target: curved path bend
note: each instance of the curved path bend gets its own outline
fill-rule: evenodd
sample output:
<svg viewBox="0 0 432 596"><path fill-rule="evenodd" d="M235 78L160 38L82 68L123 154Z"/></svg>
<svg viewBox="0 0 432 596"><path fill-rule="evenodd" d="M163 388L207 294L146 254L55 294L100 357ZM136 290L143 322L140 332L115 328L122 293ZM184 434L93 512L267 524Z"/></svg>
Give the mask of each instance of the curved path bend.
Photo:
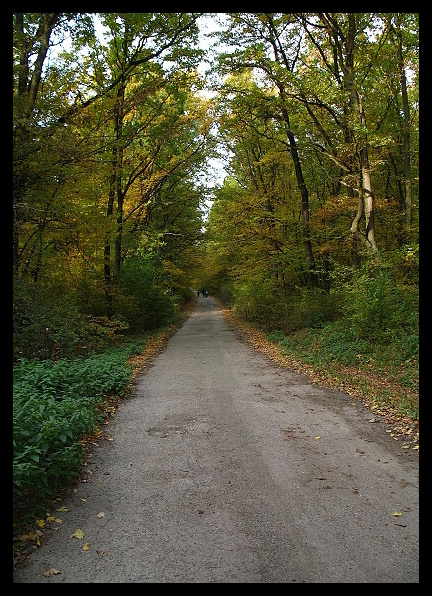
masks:
<svg viewBox="0 0 432 596"><path fill-rule="evenodd" d="M40 547L14 569L14 583L369 583L418 583L419 577L418 455L390 438L382 423L369 424L370 412L344 393L313 386L303 376L276 365L235 335L214 298L199 298L192 314L137 383L132 396L122 403L109 429L112 440L101 442L91 458L89 479L61 503L68 511L54 512L62 522L51 522ZM71 537L79 527L85 538Z"/></svg>

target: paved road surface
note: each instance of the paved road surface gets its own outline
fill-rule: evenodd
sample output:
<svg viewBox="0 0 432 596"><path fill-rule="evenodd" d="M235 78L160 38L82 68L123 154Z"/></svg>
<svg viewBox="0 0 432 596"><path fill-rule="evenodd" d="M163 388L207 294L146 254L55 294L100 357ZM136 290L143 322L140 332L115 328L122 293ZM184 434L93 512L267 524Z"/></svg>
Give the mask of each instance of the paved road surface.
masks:
<svg viewBox="0 0 432 596"><path fill-rule="evenodd" d="M29 560L14 570L14 583L226 583L419 582L418 454L390 438L383 423L370 424L371 413L345 394L308 384L304 377L277 366L242 341L230 329L215 299L200 298L190 318L170 341L168 347L140 379L133 397L123 402L109 430L113 441L103 441L93 454L90 479L62 503L69 511L55 513L64 523L51 523L40 548L33 552ZM84 533L84 539L70 538L79 527ZM45 578L44 573L52 568L60 572Z"/></svg>

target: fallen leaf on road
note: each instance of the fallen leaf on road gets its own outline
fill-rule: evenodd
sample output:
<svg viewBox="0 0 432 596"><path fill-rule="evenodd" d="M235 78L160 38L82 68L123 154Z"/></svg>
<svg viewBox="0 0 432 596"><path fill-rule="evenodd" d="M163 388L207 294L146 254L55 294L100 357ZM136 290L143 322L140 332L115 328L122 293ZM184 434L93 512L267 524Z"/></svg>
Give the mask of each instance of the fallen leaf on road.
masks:
<svg viewBox="0 0 432 596"><path fill-rule="evenodd" d="M84 532L80 529L79 528L72 534L71 534L70 538L74 538L72 537L79 539L83 539L84 537Z"/></svg>
<svg viewBox="0 0 432 596"><path fill-rule="evenodd" d="M392 515L395 517L401 517L402 515L402 513L400 512L394 512Z"/></svg>
<svg viewBox="0 0 432 596"><path fill-rule="evenodd" d="M55 510L58 512L68 512L69 510L64 506L61 507Z"/></svg>
<svg viewBox="0 0 432 596"><path fill-rule="evenodd" d="M49 570L44 572L43 574L45 577L49 577L50 575L54 575L62 573L61 572L54 568L50 568Z"/></svg>
<svg viewBox="0 0 432 596"><path fill-rule="evenodd" d="M315 435L315 439L318 439L316 440L320 439L320 435L316 436Z"/></svg>
<svg viewBox="0 0 432 596"><path fill-rule="evenodd" d="M98 519L99 518L101 518L105 517L105 513L103 512L101 512L97 514Z"/></svg>
<svg viewBox="0 0 432 596"><path fill-rule="evenodd" d="M104 550L102 549L98 549L96 550L97 554L102 555L104 554Z"/></svg>
<svg viewBox="0 0 432 596"><path fill-rule="evenodd" d="M83 545L83 550L85 551L89 550L89 546L87 542Z"/></svg>
<svg viewBox="0 0 432 596"><path fill-rule="evenodd" d="M376 421L376 419L374 418L372 418L368 421L371 423L375 423Z"/></svg>

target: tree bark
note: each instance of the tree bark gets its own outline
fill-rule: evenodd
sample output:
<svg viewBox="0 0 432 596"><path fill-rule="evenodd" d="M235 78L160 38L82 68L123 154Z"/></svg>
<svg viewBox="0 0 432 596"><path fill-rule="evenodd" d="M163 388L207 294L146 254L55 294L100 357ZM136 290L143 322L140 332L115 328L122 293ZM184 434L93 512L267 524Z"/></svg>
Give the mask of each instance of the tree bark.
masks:
<svg viewBox="0 0 432 596"><path fill-rule="evenodd" d="M338 30L334 30L334 36L338 51L342 69L344 76L344 86L348 93L352 110L362 129L359 134L359 157L361 176L361 190L363 205L364 207L366 244L374 250L378 250L375 238L374 221L374 195L372 190L366 133L366 119L360 96L355 83L354 74L354 47L356 32L356 18L354 13L348 13L348 34L344 44L346 48L346 60L343 59L341 48L338 38L341 32ZM335 21L331 20L333 26L335 26Z"/></svg>
<svg viewBox="0 0 432 596"><path fill-rule="evenodd" d="M294 134L291 129L288 111L286 107L284 95L284 87L281 82L277 82L280 97L282 101L282 114L293 161L297 183L301 196L301 206L303 230L303 243L309 270L309 279L312 289L317 288L319 283L310 237L309 212L309 197L307 188L304 179L300 159ZM267 26L276 61L288 71L292 72L294 68L295 60L290 60L286 54L271 16L268 13L266 16Z"/></svg>
<svg viewBox="0 0 432 596"><path fill-rule="evenodd" d="M20 53L20 62L18 80L18 92L20 104L20 116L24 121L28 120L33 112L42 75L42 70L49 46L50 37L54 28L58 23L61 13L42 13L40 19L38 30L32 43L27 39L24 32L23 15L21 12L16 15L16 21L19 32L19 39L21 44ZM40 44L30 81L28 80L29 72L28 60L29 56L29 51L37 40Z"/></svg>
<svg viewBox="0 0 432 596"><path fill-rule="evenodd" d="M359 196L358 209L362 200L366 225L364 242L374 250L377 250L374 225L374 196L371 181L368 152L365 115L360 95L355 82L354 71L354 48L357 31L356 24L356 15L348 12L348 31L344 35L335 16L328 13L320 13L319 17L327 29L330 41L333 47L335 64L334 69L338 83L341 83L337 62L339 62L343 75L343 86L348 94L350 107L354 116L360 124L360 131L358 135L357 152L361 177L361 192ZM360 220L359 209L352 223L351 232L359 237L358 224Z"/></svg>
<svg viewBox="0 0 432 596"><path fill-rule="evenodd" d="M301 196L301 205L303 229L303 244L309 268L309 280L312 288L318 287L318 276L316 272L316 267L310 237L309 212L309 197L307 188L304 179L297 147L294 135L290 127L289 115L285 106L282 110L283 117L286 127L286 131L293 161L297 183Z"/></svg>
<svg viewBox="0 0 432 596"><path fill-rule="evenodd" d="M122 189L123 148L122 141L122 133L124 113L123 114L124 106L125 87L123 83L119 86L118 97L118 102L119 106L118 117L117 146L118 145L117 157L116 182L117 206L117 228L115 244L114 273L114 281L116 281L120 273L121 261L122 232L123 230L123 206L125 194Z"/></svg>
<svg viewBox="0 0 432 596"><path fill-rule="evenodd" d="M396 19L397 57L401 90L403 105L404 122L403 129L403 165L405 184L405 226L408 231L411 227L412 215L412 188L410 162L410 114L404 65L401 26L402 15L397 12Z"/></svg>
<svg viewBox="0 0 432 596"><path fill-rule="evenodd" d="M112 278L111 273L111 246L112 218L114 210L114 203L116 191L118 152L119 130L119 97L117 96L113 111L113 138L110 181L108 197L107 214L107 224L105 236L104 253L104 271L105 289L106 311L108 317L112 316L113 312Z"/></svg>

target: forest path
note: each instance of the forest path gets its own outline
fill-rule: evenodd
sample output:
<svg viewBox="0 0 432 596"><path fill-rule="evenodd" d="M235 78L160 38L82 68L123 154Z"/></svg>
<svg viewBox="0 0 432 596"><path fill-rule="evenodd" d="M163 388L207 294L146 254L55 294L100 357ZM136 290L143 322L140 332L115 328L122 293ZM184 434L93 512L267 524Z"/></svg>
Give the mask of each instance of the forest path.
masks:
<svg viewBox="0 0 432 596"><path fill-rule="evenodd" d="M63 523L51 522L40 547L14 569L14 583L260 583L323 582L414 583L419 581L418 453L405 450L384 431L383 424L369 424L370 412L346 394L310 384L304 377L272 362L236 336L214 298L199 298L192 314L137 383L130 398L122 402L109 431L113 441L102 441L91 458L89 479L60 503L68 510L54 513ZM84 532L84 539L72 537L78 528Z"/></svg>

